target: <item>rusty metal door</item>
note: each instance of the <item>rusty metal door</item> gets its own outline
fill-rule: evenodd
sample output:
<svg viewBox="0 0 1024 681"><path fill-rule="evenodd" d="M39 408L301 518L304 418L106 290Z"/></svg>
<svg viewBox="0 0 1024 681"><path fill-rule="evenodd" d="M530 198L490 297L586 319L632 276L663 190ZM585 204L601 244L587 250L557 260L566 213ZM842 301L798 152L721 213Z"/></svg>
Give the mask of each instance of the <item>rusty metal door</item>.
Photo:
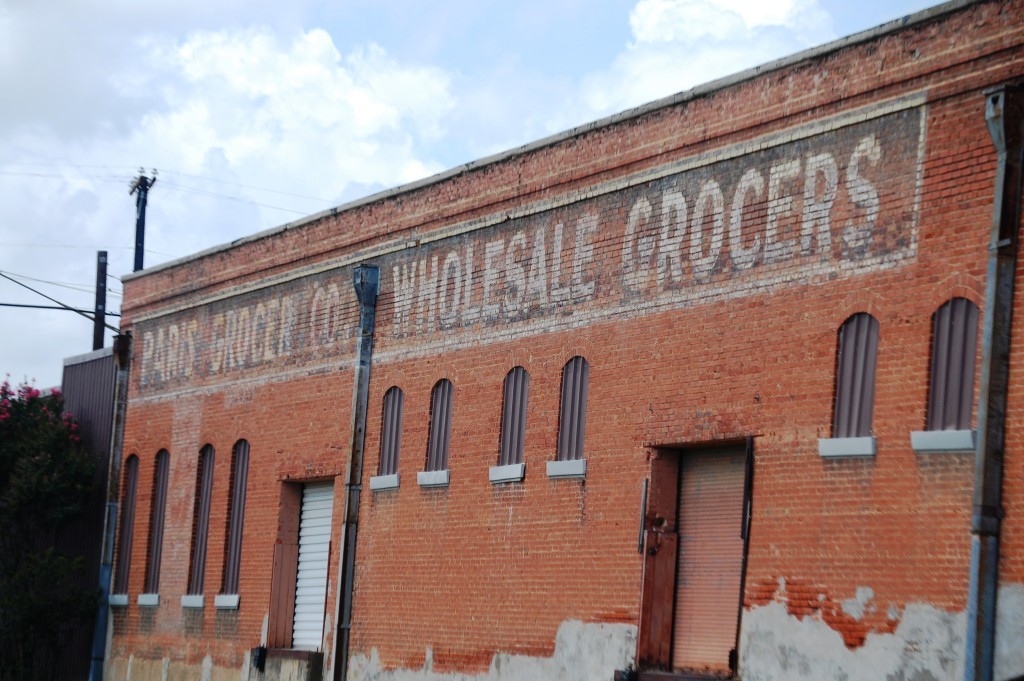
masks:
<svg viewBox="0 0 1024 681"><path fill-rule="evenodd" d="M731 673L730 658L736 645L744 560L745 485L747 456L744 446L726 449L684 453L681 459L679 498L679 540L672 653L672 668L679 670L708 672L727 676Z"/></svg>

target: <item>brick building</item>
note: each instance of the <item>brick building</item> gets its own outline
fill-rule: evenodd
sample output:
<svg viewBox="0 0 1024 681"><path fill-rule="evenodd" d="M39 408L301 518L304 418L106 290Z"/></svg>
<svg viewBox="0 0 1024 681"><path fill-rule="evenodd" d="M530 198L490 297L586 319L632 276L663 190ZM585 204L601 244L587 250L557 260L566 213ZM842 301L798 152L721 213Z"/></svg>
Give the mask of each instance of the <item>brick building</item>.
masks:
<svg viewBox="0 0 1024 681"><path fill-rule="evenodd" d="M123 491L107 678L607 679L658 670L762 680L958 679L994 654L995 679L1024 676L1024 471L1024 402L1017 376L1022 369L1021 303L1013 295L1024 99L1024 2L950 2L911 17L235 243L126 277L122 325L135 339L121 473ZM976 490L975 448L984 474Z"/></svg>

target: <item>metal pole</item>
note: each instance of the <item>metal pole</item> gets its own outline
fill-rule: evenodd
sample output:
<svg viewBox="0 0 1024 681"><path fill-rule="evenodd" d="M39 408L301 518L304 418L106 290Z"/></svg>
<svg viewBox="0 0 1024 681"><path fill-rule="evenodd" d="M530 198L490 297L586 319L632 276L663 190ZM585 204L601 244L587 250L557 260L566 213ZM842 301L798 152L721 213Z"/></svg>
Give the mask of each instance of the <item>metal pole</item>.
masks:
<svg viewBox="0 0 1024 681"><path fill-rule="evenodd" d="M134 272L143 269L143 259L145 235L145 226L146 210L149 190L156 182L155 171L152 180L140 172L140 175L131 184L130 194L136 194L136 226L134 260Z"/></svg>
<svg viewBox="0 0 1024 681"><path fill-rule="evenodd" d="M93 335L93 350L98 350L104 346L104 327L106 312L107 251L97 251L97 267L95 297Z"/></svg>
<svg viewBox="0 0 1024 681"><path fill-rule="evenodd" d="M1024 163L1024 91L1018 86L1002 86L986 93L986 121L998 156L986 288L974 487L971 531L973 535L972 546L965 668L965 681L993 681L996 610L998 598L999 550L1003 511L1001 502L1014 289L1021 213L1022 169Z"/></svg>
<svg viewBox="0 0 1024 681"><path fill-rule="evenodd" d="M357 536L361 489L369 384L375 325L376 304L379 288L379 269L373 265L360 265L355 271L354 282L360 305L360 331L357 362L355 366L351 431L351 445L346 484L346 498L343 546L339 579L339 613L335 639L334 680L340 681L346 678L348 664Z"/></svg>

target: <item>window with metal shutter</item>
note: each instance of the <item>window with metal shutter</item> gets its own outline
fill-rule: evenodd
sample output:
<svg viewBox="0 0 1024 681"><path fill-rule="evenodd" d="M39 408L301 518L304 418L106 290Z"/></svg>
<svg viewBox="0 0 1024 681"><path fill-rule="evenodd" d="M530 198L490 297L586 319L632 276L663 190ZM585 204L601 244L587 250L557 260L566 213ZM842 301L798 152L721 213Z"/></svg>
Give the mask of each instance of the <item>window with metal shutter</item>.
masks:
<svg viewBox="0 0 1024 681"><path fill-rule="evenodd" d="M330 554L331 520L333 505L333 483L316 483L305 485L303 489L298 542L298 566L296 578L295 599L292 634L292 647L298 649L319 650L322 646L329 558Z"/></svg>
<svg viewBox="0 0 1024 681"><path fill-rule="evenodd" d="M244 522L249 452L249 443L243 439L235 444L233 450L231 478L231 494L228 511L228 532L221 594L238 594L242 539L242 533Z"/></svg>
<svg viewBox="0 0 1024 681"><path fill-rule="evenodd" d="M499 462L501 466L522 463L523 459L527 406L529 390L530 377L528 372L521 366L516 366L508 373L505 379Z"/></svg>
<svg viewBox="0 0 1024 681"><path fill-rule="evenodd" d="M147 562L144 591L147 594L158 594L162 551L162 546L167 490L167 481L169 473L169 454L167 450L160 450L156 455L149 531L149 542L147 550Z"/></svg>
<svg viewBox="0 0 1024 681"><path fill-rule="evenodd" d="M452 420L453 385L448 379L442 379L434 385L431 398L431 416L429 432L426 471L441 471L448 469L448 454L451 434Z"/></svg>
<svg viewBox="0 0 1024 681"><path fill-rule="evenodd" d="M583 459L583 449L586 420L586 411L589 386L589 365L585 358L577 356L569 360L563 368L562 377L558 442L556 459L560 461Z"/></svg>
<svg viewBox="0 0 1024 681"><path fill-rule="evenodd" d="M848 318L839 330L837 358L833 438L865 437L871 435L875 382L876 360L878 344L878 323L869 313L858 313Z"/></svg>
<svg viewBox="0 0 1024 681"><path fill-rule="evenodd" d="M193 531L188 589L187 593L191 595L201 595L204 589L206 555L215 454L214 448L207 443L200 452L197 470L197 478L193 520Z"/></svg>
<svg viewBox="0 0 1024 681"><path fill-rule="evenodd" d="M131 553L132 549L135 514L136 493L138 474L138 457L133 454L128 457L125 463L120 524L118 531L119 535L115 582L113 593L120 594L127 594Z"/></svg>
<svg viewBox="0 0 1024 681"><path fill-rule="evenodd" d="M400 388L393 386L385 394L383 404L380 461L377 475L391 475L397 473L399 460L401 442L404 394Z"/></svg>
<svg viewBox="0 0 1024 681"><path fill-rule="evenodd" d="M933 334L927 430L970 430L973 401L977 341L978 307L972 302L964 298L953 298L938 309L933 316Z"/></svg>

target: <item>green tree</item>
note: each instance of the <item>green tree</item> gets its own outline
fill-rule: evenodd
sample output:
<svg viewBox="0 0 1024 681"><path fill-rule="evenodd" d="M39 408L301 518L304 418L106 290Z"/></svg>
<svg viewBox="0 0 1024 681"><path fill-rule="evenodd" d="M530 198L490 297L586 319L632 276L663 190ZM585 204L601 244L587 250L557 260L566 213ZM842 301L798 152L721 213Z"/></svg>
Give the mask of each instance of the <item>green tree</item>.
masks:
<svg viewBox="0 0 1024 681"><path fill-rule="evenodd" d="M57 392L45 395L30 385L11 386L8 380L0 384L0 681L45 680L54 677L53 660L68 627L94 615L97 604L97 591L79 588L83 559L64 556L55 547L59 531L83 512L88 496L94 464L77 435L77 424L64 412L63 397Z"/></svg>

